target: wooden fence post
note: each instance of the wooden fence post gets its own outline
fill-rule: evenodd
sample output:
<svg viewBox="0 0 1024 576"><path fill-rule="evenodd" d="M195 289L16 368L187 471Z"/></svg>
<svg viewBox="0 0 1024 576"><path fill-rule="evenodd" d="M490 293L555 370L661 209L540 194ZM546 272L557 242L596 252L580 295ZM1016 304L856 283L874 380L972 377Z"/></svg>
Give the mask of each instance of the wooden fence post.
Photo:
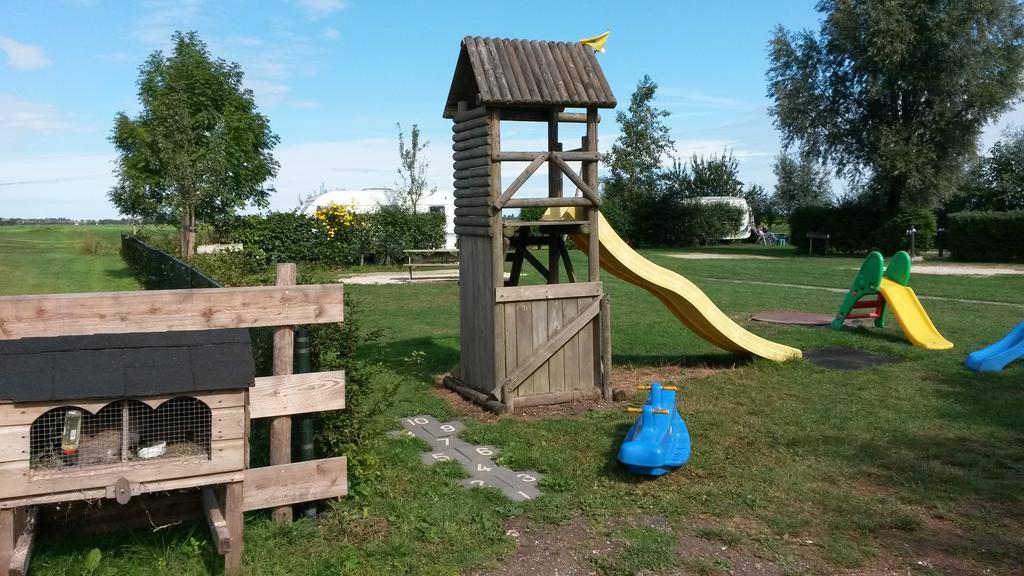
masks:
<svg viewBox="0 0 1024 576"><path fill-rule="evenodd" d="M601 296L601 311L599 316L600 320L601 333L600 342L601 346L600 361L600 379L603 396L606 401L611 401L613 398L613 392L611 376L612 368L611 343L611 329L610 324L611 316L609 295L605 294Z"/></svg>
<svg viewBox="0 0 1024 576"><path fill-rule="evenodd" d="M224 494L223 515L227 525L228 533L230 537L230 548L224 558L224 576L239 576L242 572L242 562L244 545L243 482L234 482L224 485ZM291 508L285 506L289 513L290 519Z"/></svg>
<svg viewBox="0 0 1024 576"><path fill-rule="evenodd" d="M291 416L280 416L271 419L270 440L270 462L272 466L291 463ZM274 337L273 360L273 375L278 376L293 374L294 350L294 326L289 326L276 327ZM296 265L292 263L278 263L276 271L276 286L293 286L296 281ZM282 506L272 509L272 519L278 523L288 523L292 521L292 506Z"/></svg>

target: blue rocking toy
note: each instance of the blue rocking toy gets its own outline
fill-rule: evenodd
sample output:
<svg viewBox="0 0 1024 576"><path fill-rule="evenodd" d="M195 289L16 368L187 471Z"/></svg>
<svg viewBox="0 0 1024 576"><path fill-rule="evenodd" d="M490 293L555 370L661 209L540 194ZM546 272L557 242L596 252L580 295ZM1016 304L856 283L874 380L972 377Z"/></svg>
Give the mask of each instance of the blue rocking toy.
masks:
<svg viewBox="0 0 1024 576"><path fill-rule="evenodd" d="M654 383L639 389L649 389L649 394L646 402L642 408L627 408L629 412L638 413L639 415L627 434L618 454L618 459L633 473L660 476L685 464L690 457L690 437L686 426L677 409L676 402L677 387Z"/></svg>

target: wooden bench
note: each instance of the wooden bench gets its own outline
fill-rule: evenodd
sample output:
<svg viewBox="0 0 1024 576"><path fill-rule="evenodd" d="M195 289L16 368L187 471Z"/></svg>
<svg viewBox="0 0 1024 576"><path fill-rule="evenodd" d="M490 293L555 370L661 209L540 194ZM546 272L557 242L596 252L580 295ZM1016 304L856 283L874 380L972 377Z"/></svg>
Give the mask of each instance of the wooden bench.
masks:
<svg viewBox="0 0 1024 576"><path fill-rule="evenodd" d="M407 260L407 265L409 272L409 279L413 280L413 271L417 268L458 268L459 264L459 249L413 249L411 250L404 250Z"/></svg>
<svg viewBox="0 0 1024 576"><path fill-rule="evenodd" d="M813 256L813 248L815 239L821 240L825 240L825 250L824 254L827 256L829 247L830 234L826 233L814 232L808 232L805 237L810 241L809 250L809 255Z"/></svg>

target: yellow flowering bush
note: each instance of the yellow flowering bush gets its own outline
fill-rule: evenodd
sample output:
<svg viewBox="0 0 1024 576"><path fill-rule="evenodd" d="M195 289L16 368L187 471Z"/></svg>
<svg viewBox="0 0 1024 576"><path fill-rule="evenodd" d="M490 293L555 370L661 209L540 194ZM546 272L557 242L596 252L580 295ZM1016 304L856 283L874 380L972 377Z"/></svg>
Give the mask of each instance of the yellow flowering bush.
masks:
<svg viewBox="0 0 1024 576"><path fill-rule="evenodd" d="M355 205L348 207L335 202L330 203L317 209L313 216L318 225L325 233L328 239L340 238L344 233L353 223L355 219Z"/></svg>

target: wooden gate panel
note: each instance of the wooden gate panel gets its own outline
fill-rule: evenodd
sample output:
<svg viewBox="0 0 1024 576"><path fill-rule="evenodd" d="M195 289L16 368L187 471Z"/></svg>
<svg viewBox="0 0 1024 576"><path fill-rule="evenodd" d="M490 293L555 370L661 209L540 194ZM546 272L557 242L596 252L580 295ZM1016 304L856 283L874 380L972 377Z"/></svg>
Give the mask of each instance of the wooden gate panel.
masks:
<svg viewBox="0 0 1024 576"><path fill-rule="evenodd" d="M516 330L512 334L506 326L506 339L510 341L514 340L517 344L517 356L515 365L506 367L507 377L513 373L512 368L516 368L528 362L533 355L534 350L533 339L533 317L532 308L533 302L529 301L515 303L516 313L516 322L512 329ZM533 393L534 379L532 375L517 387L520 394L529 395Z"/></svg>
<svg viewBox="0 0 1024 576"><path fill-rule="evenodd" d="M539 300L532 302L533 323L532 338L534 351L539 350L544 343L548 341L549 337L548 300ZM549 371L551 364L550 360L531 376L532 382L532 395L549 393L550 389L549 376Z"/></svg>
<svg viewBox="0 0 1024 576"><path fill-rule="evenodd" d="M552 393L564 392L565 388L564 380L565 376L564 347L554 353L548 363L548 374L549 384L548 391ZM548 338L558 333L563 328L562 315L562 300L547 300L548 328Z"/></svg>
<svg viewBox="0 0 1024 576"><path fill-rule="evenodd" d="M577 336L570 340L562 350L564 356L563 391L578 390L581 386L579 375L579 337ZM567 299L561 301L563 314L562 317L562 325L567 324L579 314L578 299Z"/></svg>
<svg viewBox="0 0 1024 576"><path fill-rule="evenodd" d="M589 384L597 387L598 380L595 373L595 345L600 339L595 335L599 334L599 326L598 317L595 317L578 335L579 351L579 376L581 384L581 388ZM593 302L597 302L600 298L595 298L588 301L578 303L581 313L584 308Z"/></svg>
<svg viewBox="0 0 1024 576"><path fill-rule="evenodd" d="M596 374L594 343L598 341L597 330L599 326L598 306L601 296L588 294L580 297L547 297L512 302L507 300L501 301L496 305L496 317L502 318L504 357L502 362L498 363L505 392L512 399L576 392L583 396L597 392L599 384Z"/></svg>

